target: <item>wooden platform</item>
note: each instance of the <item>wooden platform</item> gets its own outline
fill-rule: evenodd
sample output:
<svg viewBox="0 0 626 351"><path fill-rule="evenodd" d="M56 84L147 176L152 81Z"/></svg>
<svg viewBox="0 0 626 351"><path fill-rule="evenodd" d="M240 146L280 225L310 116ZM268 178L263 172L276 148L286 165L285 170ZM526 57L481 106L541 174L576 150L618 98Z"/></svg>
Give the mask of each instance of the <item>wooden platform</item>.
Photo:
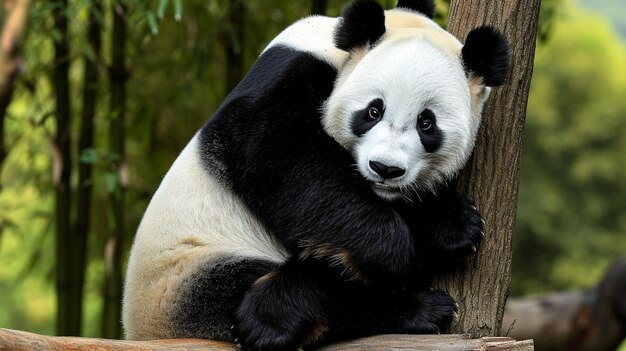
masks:
<svg viewBox="0 0 626 351"><path fill-rule="evenodd" d="M148 341L129 341L74 337L59 337L47 336L26 332L0 328L0 351L44 351L63 351L67 350L76 351L105 351L110 350L133 351L163 350L192 351L202 350L207 351L237 351L236 347L230 343L196 339L179 339ZM468 350L473 351L531 351L535 349L532 340L518 341L504 337L487 337L479 339L472 339L464 335L379 335L331 345L324 347L319 351L372 351L395 350L444 351Z"/></svg>

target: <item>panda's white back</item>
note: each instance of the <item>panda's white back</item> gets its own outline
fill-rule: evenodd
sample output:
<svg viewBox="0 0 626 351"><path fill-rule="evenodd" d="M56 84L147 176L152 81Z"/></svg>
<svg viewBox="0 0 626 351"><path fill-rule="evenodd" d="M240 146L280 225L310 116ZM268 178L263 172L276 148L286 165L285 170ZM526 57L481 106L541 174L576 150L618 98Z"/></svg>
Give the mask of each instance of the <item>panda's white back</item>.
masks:
<svg viewBox="0 0 626 351"><path fill-rule="evenodd" d="M153 338L157 336L172 337L168 331L167 313L182 280L191 275L200 264L224 256L253 257L279 262L287 257L287 253L254 217L240 200L223 183L204 168L199 155L197 135L190 142L172 165L152 199L137 231L129 260L124 297L124 310L123 319L128 339Z"/></svg>

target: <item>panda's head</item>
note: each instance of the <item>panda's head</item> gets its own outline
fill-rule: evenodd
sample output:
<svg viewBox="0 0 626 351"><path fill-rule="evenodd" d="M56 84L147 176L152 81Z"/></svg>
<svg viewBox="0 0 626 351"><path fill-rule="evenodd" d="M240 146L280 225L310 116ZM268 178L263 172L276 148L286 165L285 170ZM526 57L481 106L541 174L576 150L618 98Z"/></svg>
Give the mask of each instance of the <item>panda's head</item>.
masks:
<svg viewBox="0 0 626 351"><path fill-rule="evenodd" d="M501 85L508 75L509 57L508 44L501 34L488 27L477 28L468 35L465 46L431 20L433 6L430 0L399 1L398 8L385 12L375 1L357 0L345 9L335 34L335 46L350 53L350 58L340 71L333 92L325 105L323 124L326 131L352 154L363 177L370 181L375 192L384 199L391 200L416 193L436 190L437 185L453 177L465 164L472 150L480 122L482 109L491 87Z"/></svg>

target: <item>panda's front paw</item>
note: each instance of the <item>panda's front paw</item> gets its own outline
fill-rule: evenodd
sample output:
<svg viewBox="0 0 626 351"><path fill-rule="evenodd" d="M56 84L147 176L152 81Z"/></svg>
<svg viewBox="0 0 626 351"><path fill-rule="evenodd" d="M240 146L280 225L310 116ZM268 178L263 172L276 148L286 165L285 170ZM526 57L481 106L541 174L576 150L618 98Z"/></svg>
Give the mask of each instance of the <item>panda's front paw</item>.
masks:
<svg viewBox="0 0 626 351"><path fill-rule="evenodd" d="M437 334L447 330L451 322L456 318L458 310L458 304L446 292L436 290L424 291L413 293L413 300L410 306L401 315L401 319L398 332L402 333L421 334Z"/></svg>
<svg viewBox="0 0 626 351"><path fill-rule="evenodd" d="M433 223L434 231L431 238L434 250L423 254L431 258L430 263L436 263L440 267L447 267L462 261L466 257L478 251L481 242L484 236L483 229L483 220L473 203L469 200L462 197L459 197L449 202L446 208L441 211L445 213Z"/></svg>
<svg viewBox="0 0 626 351"><path fill-rule="evenodd" d="M442 232L438 234L440 242L439 247L443 254L444 258L449 262L453 262L464 258L477 251L484 236L484 222L479 212L471 200L463 198L462 197L451 215L446 219L446 223L442 225Z"/></svg>

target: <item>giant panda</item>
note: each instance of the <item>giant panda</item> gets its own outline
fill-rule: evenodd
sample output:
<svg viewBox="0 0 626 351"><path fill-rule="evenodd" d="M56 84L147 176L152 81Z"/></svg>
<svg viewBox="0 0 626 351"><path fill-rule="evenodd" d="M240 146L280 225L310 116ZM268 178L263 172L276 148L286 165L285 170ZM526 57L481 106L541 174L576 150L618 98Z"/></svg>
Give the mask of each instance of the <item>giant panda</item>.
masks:
<svg viewBox="0 0 626 351"><path fill-rule="evenodd" d="M471 31L464 45L432 21L432 0L400 1L396 9L384 12L373 0L357 0L347 7L339 19L317 16L301 19L277 36L266 48L245 77L179 155L153 197L138 228L128 264L123 303L123 323L127 339L194 337L234 341L251 350L288 350L377 333L433 333L445 329L456 313L456 302L444 292L429 289L431 275L474 251L482 238L482 220L473 205L447 185L469 157L489 88L505 82L509 56L505 39L489 27Z"/></svg>

